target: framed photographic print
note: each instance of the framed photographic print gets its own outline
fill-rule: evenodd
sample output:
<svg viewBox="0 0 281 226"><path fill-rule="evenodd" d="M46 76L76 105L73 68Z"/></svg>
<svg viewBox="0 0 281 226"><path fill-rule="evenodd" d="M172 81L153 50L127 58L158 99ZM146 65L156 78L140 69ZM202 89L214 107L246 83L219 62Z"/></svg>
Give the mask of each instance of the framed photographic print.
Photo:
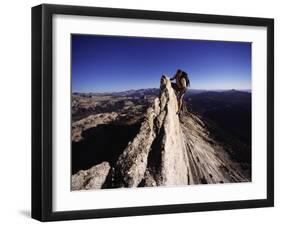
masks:
<svg viewBox="0 0 281 226"><path fill-rule="evenodd" d="M41 221L46 221L157 214L244 208L267 207L274 205L274 114L274 23L273 19L123 9L54 5L43 4L32 8L32 217Z"/></svg>

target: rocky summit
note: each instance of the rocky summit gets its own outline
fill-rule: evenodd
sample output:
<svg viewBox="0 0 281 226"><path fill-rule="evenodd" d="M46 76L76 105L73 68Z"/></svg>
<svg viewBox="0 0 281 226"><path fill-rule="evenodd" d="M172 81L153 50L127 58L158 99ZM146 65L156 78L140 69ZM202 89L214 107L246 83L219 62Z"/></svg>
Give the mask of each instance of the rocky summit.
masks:
<svg viewBox="0 0 281 226"><path fill-rule="evenodd" d="M72 174L72 190L107 188L132 187L173 186L182 185L239 182L245 182L250 180L249 172L243 168L241 164L233 159L228 149L214 138L209 130L209 128L201 117L195 113L187 110L184 115L177 115L177 99L168 77L162 76L160 83L159 96L153 98L143 115L139 111L137 119L141 120L138 125L134 127L136 130L129 139L125 146L119 145L120 153L116 154L116 158L100 158L103 161L97 162L87 169L82 169ZM83 142L83 131L120 120L125 120L124 112L100 113L96 115L92 115L73 123L73 129L72 136L73 142ZM83 150L79 150L79 154L83 155ZM98 150L92 150L93 153ZM119 133L123 133L121 129Z"/></svg>

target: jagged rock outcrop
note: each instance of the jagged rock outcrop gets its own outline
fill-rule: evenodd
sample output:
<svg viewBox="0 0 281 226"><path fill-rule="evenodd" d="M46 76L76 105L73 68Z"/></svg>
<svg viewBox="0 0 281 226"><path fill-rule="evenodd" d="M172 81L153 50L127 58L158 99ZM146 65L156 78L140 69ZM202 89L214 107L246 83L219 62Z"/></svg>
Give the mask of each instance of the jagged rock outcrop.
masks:
<svg viewBox="0 0 281 226"><path fill-rule="evenodd" d="M72 190L78 190L85 189L83 190L96 189L100 189L104 183L110 169L110 166L108 162L102 162L101 164L94 166L87 170L81 170L77 173L72 176Z"/></svg>
<svg viewBox="0 0 281 226"><path fill-rule="evenodd" d="M103 163L85 171L80 171L72 177L72 186L73 190L82 189L100 188L129 187L154 186L168 186L213 183L242 182L248 180L239 164L232 160L229 155L220 144L213 139L203 121L200 117L188 111L187 115L181 117L181 121L177 113L177 99L168 77L162 76L161 81L159 97L155 98L154 102L147 110L138 133L128 144L114 165L110 168L108 164ZM77 128L74 132L76 139L80 139L79 135L83 129L77 121ZM108 120L115 120L118 115L107 115ZM96 118L91 118L88 123L91 127L95 122Z"/></svg>
<svg viewBox="0 0 281 226"><path fill-rule="evenodd" d="M133 141L128 144L124 151L119 158L117 162L116 167L112 175L113 180L113 187L137 187L143 178L147 165L148 153L150 152L152 143L156 136L154 128L154 122L157 115L157 98L152 106L148 109L140 128L139 132L133 140Z"/></svg>
<svg viewBox="0 0 281 226"><path fill-rule="evenodd" d="M188 176L189 162L187 158L187 152L180 124L177 114L177 100L168 77L163 76L161 79L160 93L160 97L155 99L154 104L148 109L143 122L141 126L140 131L132 142L127 147L118 159L114 173L114 178L117 179L113 187L137 187L141 182L150 185L179 185L188 184Z"/></svg>

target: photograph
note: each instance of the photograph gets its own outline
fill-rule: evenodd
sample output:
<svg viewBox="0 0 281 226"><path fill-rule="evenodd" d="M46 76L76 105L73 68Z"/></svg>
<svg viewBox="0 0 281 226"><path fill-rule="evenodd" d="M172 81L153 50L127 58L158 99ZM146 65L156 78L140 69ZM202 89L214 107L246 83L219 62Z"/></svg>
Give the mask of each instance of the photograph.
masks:
<svg viewBox="0 0 281 226"><path fill-rule="evenodd" d="M271 207L275 206L274 193L274 18L224 13L215 9L213 13L205 14L196 10L188 12L165 9L154 10L135 8L122 8L73 5L41 4L32 7L31 58L32 145L31 158L31 218L41 221L54 221L185 213L196 212Z"/></svg>
<svg viewBox="0 0 281 226"><path fill-rule="evenodd" d="M252 78L252 42L206 40L124 36L85 34L71 34L71 185L71 191L99 189L155 187L160 186L181 186L251 182L252 124Z"/></svg>

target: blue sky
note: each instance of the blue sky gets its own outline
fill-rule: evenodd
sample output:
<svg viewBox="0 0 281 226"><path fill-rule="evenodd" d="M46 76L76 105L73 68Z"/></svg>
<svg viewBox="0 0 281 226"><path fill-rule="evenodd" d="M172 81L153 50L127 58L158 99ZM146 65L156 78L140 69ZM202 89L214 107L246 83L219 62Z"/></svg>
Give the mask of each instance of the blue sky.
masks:
<svg viewBox="0 0 281 226"><path fill-rule="evenodd" d="M132 89L151 88L158 88L161 75L165 74L171 77L179 69L186 71L189 75L192 89L205 89L209 90L218 89L251 89L251 43L195 40L131 37L86 35L72 34L72 88L73 92L104 92L123 91Z"/></svg>

